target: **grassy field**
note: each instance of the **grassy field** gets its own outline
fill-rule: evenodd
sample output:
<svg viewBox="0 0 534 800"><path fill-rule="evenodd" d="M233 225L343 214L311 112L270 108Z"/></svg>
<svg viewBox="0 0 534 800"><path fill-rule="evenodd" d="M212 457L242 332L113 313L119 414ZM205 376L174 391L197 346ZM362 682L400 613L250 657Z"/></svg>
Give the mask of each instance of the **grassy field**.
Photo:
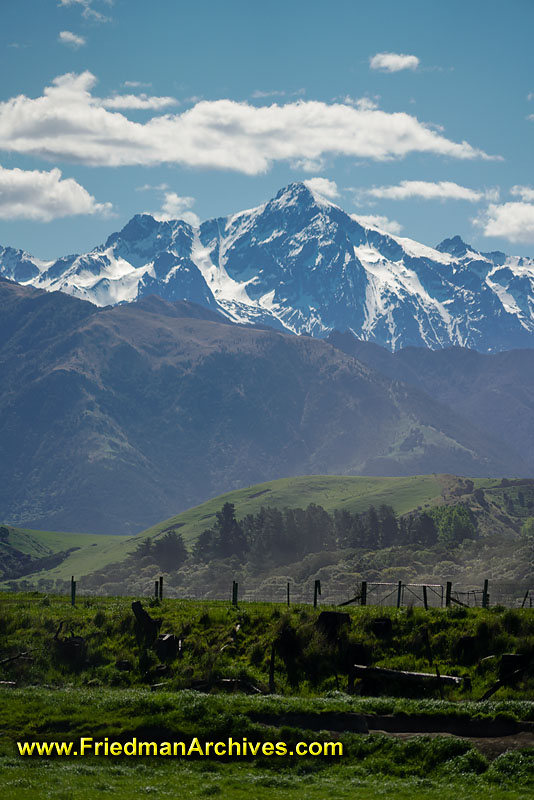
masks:
<svg viewBox="0 0 534 800"><path fill-rule="evenodd" d="M326 709L373 712L400 701L363 702L344 696L304 701L297 698L206 695L198 692L154 693L148 690L42 689L0 690L3 712L2 735L0 739L0 775L3 795L7 800L32 797L77 800L99 797L132 798L148 795L197 798L221 795L236 800L255 798L355 798L365 800L379 796L420 800L431 800L437 793L448 800L459 797L481 800L485 797L519 800L529 794L534 784L534 752L527 750L504 753L493 760L486 759L467 739L420 736L405 741L378 733L363 735L311 730L283 725L262 725L250 720L253 712L259 710L283 713L304 707L319 714ZM249 742L283 741L293 748L297 742L324 742L334 740L344 745L342 757L258 757L250 759L137 757L21 757L16 742L35 741L71 741L77 744L81 736L124 743L132 741L189 741L195 736L204 741L242 741L245 736ZM499 703L485 706L485 712L502 713Z"/></svg>
<svg viewBox="0 0 534 800"><path fill-rule="evenodd" d="M0 595L0 679L17 685L1 685L0 776L5 800L39 797L55 800L87 800L98 797L126 800L147 796L201 798L220 795L230 800L311 798L433 800L437 795L444 800L523 800L534 788L534 748L504 752L496 758L480 750L474 740L449 736L418 735L406 740L374 731L368 734L349 733L355 719L377 719L417 719L424 729L424 720L453 720L458 727L478 719L484 726L534 723L533 680L531 672L484 703L478 699L497 676L499 653L534 651L534 615L533 611L349 608L351 627L332 641L317 625L320 609L295 606L289 609L273 604L245 604L237 609L223 603L167 600L145 606L164 632L174 632L182 638L182 653L160 658L135 624L130 598L80 598L74 608L66 597L28 593ZM85 736L112 741L212 741L243 740L251 742L284 741L292 748L299 742L341 742L342 757L258 757L249 759L137 757L23 757L18 754L17 741L73 741ZM435 689L418 696L347 694L343 647L367 649L372 664L391 667L470 676L471 687L445 689L444 697ZM254 684L260 694L221 691L224 680L233 679L235 687ZM479 645L468 657L458 646L461 636L476 636ZM373 625L378 616L391 618L392 633L384 638ZM268 693L271 643L275 645L275 694ZM85 643L82 658L68 644L73 635ZM433 668L428 664L428 640L433 654ZM483 661L492 652L496 658Z"/></svg>
<svg viewBox="0 0 534 800"><path fill-rule="evenodd" d="M14 547L24 553L37 557L41 557L73 548L91 547L96 546L100 548L105 545L117 541L116 537L111 535L42 531L30 529L10 528L9 542Z"/></svg>
<svg viewBox="0 0 534 800"><path fill-rule="evenodd" d="M5 800L27 800L31 798L46 798L52 800L94 800L102 797L117 800L135 800L142 797L185 798L189 800L218 796L232 800L322 800L329 798L337 800L374 800L381 797L390 800L442 800L523 800L531 794L532 784L525 781L518 787L512 771L524 765L524 755L521 762L514 760L501 765L511 770L508 778L497 768L484 777L464 773L454 764L450 764L450 772L438 777L406 778L392 778L385 774L370 775L358 767L339 765L319 768L283 767L278 764L275 771L254 765L204 764L180 764L155 762L147 759L144 763L112 763L88 759L82 762L21 764L17 759L0 759L0 777L2 781L2 793Z"/></svg>
<svg viewBox="0 0 534 800"><path fill-rule="evenodd" d="M468 685L444 688L441 700L462 701L457 708L460 713L467 701L478 700L497 679L501 654L520 653L534 657L534 612L530 609L441 609L365 607L347 607L348 623L330 639L317 621L322 607L260 603L245 603L236 608L226 603L183 600L143 601L161 633L172 633L182 641L180 653L158 654L146 641L131 609L132 598L79 598L74 608L68 597L4 593L0 597L0 633L4 658L12 659L0 667L0 679L15 682L17 686L140 687L155 684L170 691L193 688L215 689L223 681L238 681L269 692L271 648L276 647L273 679L277 693L318 698L330 692L347 691L350 663L365 663L393 669L449 674L470 678ZM534 692L534 670L529 669L519 681L499 689L498 700L520 701ZM382 633L374 622L385 617L391 621L391 630ZM80 651L68 644L72 636L81 637ZM434 700L435 687L429 695L412 695ZM11 658L25 652L29 658ZM477 704L478 714L485 708Z"/></svg>

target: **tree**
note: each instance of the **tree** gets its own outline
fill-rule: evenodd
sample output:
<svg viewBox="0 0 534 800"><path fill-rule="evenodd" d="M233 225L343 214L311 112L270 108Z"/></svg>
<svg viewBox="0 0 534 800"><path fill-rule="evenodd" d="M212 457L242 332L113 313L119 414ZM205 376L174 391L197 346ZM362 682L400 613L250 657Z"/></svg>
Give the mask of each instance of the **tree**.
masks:
<svg viewBox="0 0 534 800"><path fill-rule="evenodd" d="M425 512L424 512L417 517L416 516L415 531L416 543L420 544L427 547L435 545L438 539L438 533L436 529L436 525L433 517Z"/></svg>
<svg viewBox="0 0 534 800"><path fill-rule="evenodd" d="M308 553L319 552L334 546L332 517L328 514L322 506L310 503L305 511L306 539L306 549Z"/></svg>
<svg viewBox="0 0 534 800"><path fill-rule="evenodd" d="M471 513L467 507L460 504L455 506L439 506L432 509L430 513L436 525L438 543L446 545L456 545L467 539L476 537L476 530Z"/></svg>
<svg viewBox="0 0 534 800"><path fill-rule="evenodd" d="M363 525L365 530L364 535L364 544L374 549L378 549L382 547L381 537L380 524L377 512L374 506L372 504L363 518Z"/></svg>
<svg viewBox="0 0 534 800"><path fill-rule="evenodd" d="M398 523L393 508L384 504L379 507L378 516L380 532L380 538L382 547L388 547L398 543Z"/></svg>
<svg viewBox="0 0 534 800"><path fill-rule="evenodd" d="M151 557L153 554L153 540L149 537L147 537L138 543L133 555L137 559L141 559L147 557Z"/></svg>
<svg viewBox="0 0 534 800"><path fill-rule="evenodd" d="M348 510L344 509L342 510L336 509L334 512L334 530L337 546L341 548L356 546L355 545L352 534L353 528L353 516Z"/></svg>
<svg viewBox="0 0 534 800"><path fill-rule="evenodd" d="M163 537L153 540L153 553L156 563L163 569L167 571L174 571L179 569L183 564L187 558L188 554L181 534L177 534L175 530L170 530Z"/></svg>
<svg viewBox="0 0 534 800"><path fill-rule="evenodd" d="M230 557L235 555L242 559L244 554L249 548L241 527L237 521L235 515L235 506L231 503L225 503L220 511L216 513L216 522L214 526L214 538L215 552L217 557L222 558Z"/></svg>
<svg viewBox="0 0 534 800"><path fill-rule="evenodd" d="M214 539L215 535L213 529L205 529L197 539L193 547L192 555L196 561L205 562L214 557Z"/></svg>

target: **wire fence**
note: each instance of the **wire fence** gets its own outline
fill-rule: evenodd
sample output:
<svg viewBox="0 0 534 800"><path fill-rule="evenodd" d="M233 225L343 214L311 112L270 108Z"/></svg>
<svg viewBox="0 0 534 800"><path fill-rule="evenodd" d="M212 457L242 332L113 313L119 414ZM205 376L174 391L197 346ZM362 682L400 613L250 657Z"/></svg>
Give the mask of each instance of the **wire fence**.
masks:
<svg viewBox="0 0 534 800"><path fill-rule="evenodd" d="M181 591L179 587L165 584L161 578L152 585L152 592L148 587L144 597L175 600L191 600L238 605L242 603L264 603L288 605L339 606L361 605L365 606L402 608L409 607L433 608L464 607L496 608L494 607L532 609L534 605L534 589L507 583L485 581L483 587L463 586L453 586L451 582L440 584L419 584L399 582L362 582L356 586L325 584L318 580L300 583L284 582L258 587L233 582L232 587L213 589L209 591ZM104 596L95 591L77 591L75 581L69 592L61 595L74 605L77 597L97 599ZM57 591L44 592L24 592L24 602L46 603L46 597L56 595ZM20 594L3 590L0 594L0 609L3 604L20 603Z"/></svg>

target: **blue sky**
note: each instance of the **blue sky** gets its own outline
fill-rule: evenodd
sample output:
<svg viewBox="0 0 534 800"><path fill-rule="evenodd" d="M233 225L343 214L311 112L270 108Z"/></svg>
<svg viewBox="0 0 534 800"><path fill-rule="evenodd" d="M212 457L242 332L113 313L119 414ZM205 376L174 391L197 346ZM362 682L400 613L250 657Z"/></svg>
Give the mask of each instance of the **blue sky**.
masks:
<svg viewBox="0 0 534 800"><path fill-rule="evenodd" d="M293 180L312 180L348 212L382 218L383 227L431 245L457 233L480 249L534 256L534 82L533 57L534 4L529 0L463 0L375 0L371 2L296 0L245 1L115 0L2 0L0 17L0 244L24 248L43 259L92 248L139 211L203 220L258 205Z"/></svg>

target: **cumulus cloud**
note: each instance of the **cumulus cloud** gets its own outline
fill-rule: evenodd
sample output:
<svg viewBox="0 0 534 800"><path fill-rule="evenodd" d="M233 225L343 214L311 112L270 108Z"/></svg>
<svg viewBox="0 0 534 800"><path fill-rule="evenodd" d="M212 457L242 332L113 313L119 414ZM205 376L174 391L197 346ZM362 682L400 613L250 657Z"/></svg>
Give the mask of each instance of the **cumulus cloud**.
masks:
<svg viewBox="0 0 534 800"><path fill-rule="evenodd" d="M462 186L454 182L447 181L431 182L427 181L405 180L396 185L385 186L362 190L361 194L369 197L385 199L401 200L413 198L451 200L465 200L469 202L478 202L483 199L498 200L498 190L492 189L481 191Z"/></svg>
<svg viewBox="0 0 534 800"><path fill-rule="evenodd" d="M476 217L472 221L474 225L482 229L484 235L490 237L501 237L513 243L534 243L534 187L520 185L516 185L510 188L510 194L521 199L518 201L511 201L499 204L492 203Z"/></svg>
<svg viewBox="0 0 534 800"><path fill-rule="evenodd" d="M500 205L491 204L483 213L473 220L474 224L482 228L484 235L490 237L499 237L504 238L514 243L534 243L534 204L522 202L508 202Z"/></svg>
<svg viewBox="0 0 534 800"><path fill-rule="evenodd" d="M104 108L117 109L131 109L135 110L139 109L158 110L170 106L178 105L179 101L172 97L165 97L149 96L144 93L137 95L116 95L102 99L101 104Z"/></svg>
<svg viewBox="0 0 534 800"><path fill-rule="evenodd" d="M344 156L377 160L401 158L412 153L429 153L460 159L491 158L466 142L454 142L408 113L388 113L378 109L360 109L344 104L301 100L281 105L258 107L230 100L202 101L180 114L154 116L144 123L134 122L115 110L109 110L91 93L96 83L96 77L87 71L80 74L71 73L57 77L41 96L34 99L21 95L0 103L0 147L6 151L52 159L60 159L95 166L148 165L167 163L235 170L252 176L264 172L279 161L319 163L324 156Z"/></svg>
<svg viewBox="0 0 534 800"><path fill-rule="evenodd" d="M521 185L514 185L510 190L511 195L520 197L524 202L534 202L534 187L525 186Z"/></svg>
<svg viewBox="0 0 534 800"><path fill-rule="evenodd" d="M181 219L195 227L200 226L200 219L195 213L190 210L195 202L195 198L187 196L180 196L174 192L166 192L164 196L164 200L160 210L151 214L156 220L163 221Z"/></svg>
<svg viewBox="0 0 534 800"><path fill-rule="evenodd" d="M61 31L58 37L58 41L71 47L75 49L78 49L86 44L86 40L83 36L77 35L69 31Z"/></svg>
<svg viewBox="0 0 534 800"><path fill-rule="evenodd" d="M0 218L5 220L22 219L36 220L45 222L65 216L93 214L108 214L112 208L111 203L97 203L94 197L82 186L73 179L62 179L61 171L57 168L47 171L0 168Z"/></svg>
<svg viewBox="0 0 534 800"><path fill-rule="evenodd" d="M388 219L386 216L378 215L358 215L351 215L351 217L364 226L377 228L391 234L396 235L400 234L403 226L397 221Z"/></svg>
<svg viewBox="0 0 534 800"><path fill-rule="evenodd" d="M335 181L322 177L315 177L310 179L305 180L304 183L309 189L325 197L333 200L339 197L339 192L338 187Z"/></svg>
<svg viewBox="0 0 534 800"><path fill-rule="evenodd" d="M384 52L376 54L370 58L369 63L371 69L392 73L408 69L411 70L416 70L420 62L419 58L414 55L401 54L389 52Z"/></svg>

